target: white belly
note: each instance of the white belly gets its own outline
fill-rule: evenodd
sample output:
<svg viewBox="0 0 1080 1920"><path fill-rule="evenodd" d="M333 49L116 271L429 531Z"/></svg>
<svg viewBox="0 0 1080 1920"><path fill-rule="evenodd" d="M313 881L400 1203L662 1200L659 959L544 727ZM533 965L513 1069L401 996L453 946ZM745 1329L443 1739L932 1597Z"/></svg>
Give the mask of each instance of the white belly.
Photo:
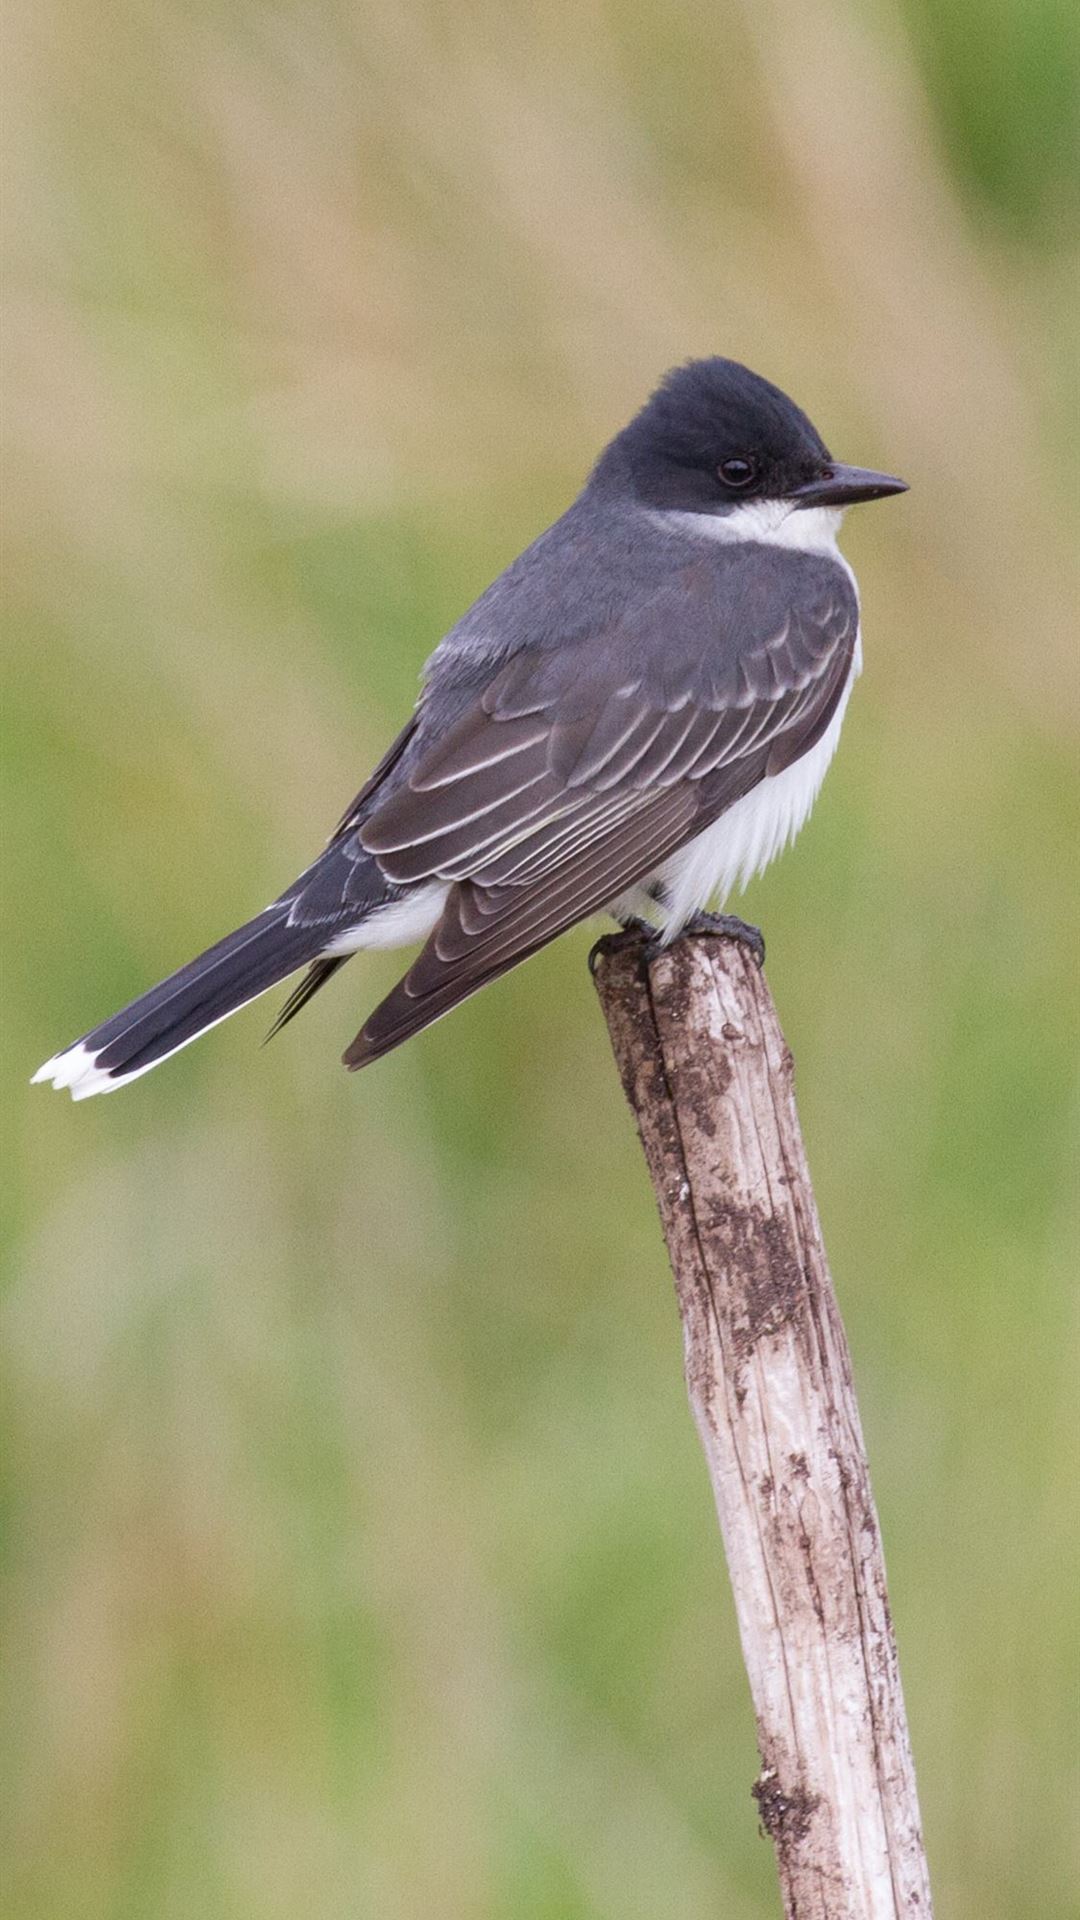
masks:
<svg viewBox="0 0 1080 1920"><path fill-rule="evenodd" d="M714 902L721 904L733 890L743 887L792 841L808 818L836 749L850 692L861 667L861 649L857 647L847 685L827 730L813 748L778 775L766 779L664 863L653 877L662 884L667 901L663 932L665 942L673 940L691 915ZM655 924L658 912L654 903L638 900L635 910Z"/></svg>

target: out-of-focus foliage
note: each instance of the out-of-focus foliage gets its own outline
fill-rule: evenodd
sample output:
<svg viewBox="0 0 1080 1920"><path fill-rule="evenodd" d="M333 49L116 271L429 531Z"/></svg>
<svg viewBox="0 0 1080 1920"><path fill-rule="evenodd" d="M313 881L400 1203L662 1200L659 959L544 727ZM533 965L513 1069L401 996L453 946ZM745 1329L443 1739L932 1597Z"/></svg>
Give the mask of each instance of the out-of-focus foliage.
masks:
<svg viewBox="0 0 1080 1920"><path fill-rule="evenodd" d="M851 515L845 542L863 583L867 666L823 800L799 847L747 899L765 928L872 1450L938 1902L952 1920L1064 1916L1076 1886L1070 1760L1075 1457L1070 1423L1076 880L1068 802L1076 741L1067 509L1076 480L1067 329L1076 183L1068 175L1076 13L1064 0L667 0L576 4L16 0L9 12L6 85L6 805L6 1505L5 1882L19 1920L346 1920L700 1920L773 1914L772 1862L752 1817L753 1729L710 1500L680 1385L677 1323L652 1204L583 964L590 932L572 936L369 1074L348 1079L337 1054L395 971L392 955L357 961L269 1051L257 1008L122 1096L80 1107L21 1085L39 1059L262 903L308 858L412 701L419 663L465 603L567 499L599 446L674 359L720 349L793 389L839 454L907 474L909 497Z"/></svg>

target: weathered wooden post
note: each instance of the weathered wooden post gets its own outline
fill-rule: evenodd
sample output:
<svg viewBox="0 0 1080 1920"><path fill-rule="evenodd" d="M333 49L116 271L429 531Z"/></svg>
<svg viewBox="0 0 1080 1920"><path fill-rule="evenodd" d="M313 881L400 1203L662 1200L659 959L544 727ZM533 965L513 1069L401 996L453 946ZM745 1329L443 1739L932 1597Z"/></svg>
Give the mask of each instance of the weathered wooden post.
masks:
<svg viewBox="0 0 1080 1920"><path fill-rule="evenodd" d="M774 1843L786 1916L802 1920L930 1920L931 1900L880 1540L847 1345L827 1265L792 1090L792 1063L763 974L744 948L724 938L685 937L647 964L641 946L600 942L594 975L625 1091L636 1116L674 1273L684 1335L686 1378L715 1493L757 1721L762 1768L753 1789L763 1826Z"/></svg>

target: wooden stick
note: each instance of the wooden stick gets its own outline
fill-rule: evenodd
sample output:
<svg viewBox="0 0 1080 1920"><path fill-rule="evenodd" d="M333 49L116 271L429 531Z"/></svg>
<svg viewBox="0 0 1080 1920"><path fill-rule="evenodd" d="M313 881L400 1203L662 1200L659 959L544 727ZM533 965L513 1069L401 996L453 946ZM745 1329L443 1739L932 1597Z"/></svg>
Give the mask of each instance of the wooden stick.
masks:
<svg viewBox="0 0 1080 1920"><path fill-rule="evenodd" d="M788 1920L930 1920L931 1900L882 1554L846 1340L829 1274L793 1097L793 1066L764 976L743 946L713 937L682 938L647 966L641 948L617 937L598 947L594 975L622 1081L638 1124L674 1273L684 1336L686 1379L715 1494L758 1726L762 1769L753 1789L763 1826L773 1842Z"/></svg>

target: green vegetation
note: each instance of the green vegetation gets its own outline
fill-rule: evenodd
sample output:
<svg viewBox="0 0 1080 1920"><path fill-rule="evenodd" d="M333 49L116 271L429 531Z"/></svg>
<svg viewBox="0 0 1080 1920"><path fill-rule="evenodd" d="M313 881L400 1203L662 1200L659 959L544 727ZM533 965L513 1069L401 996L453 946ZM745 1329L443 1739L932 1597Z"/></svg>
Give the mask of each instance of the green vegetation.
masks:
<svg viewBox="0 0 1080 1920"><path fill-rule="evenodd" d="M754 1735L709 1492L681 1389L677 1320L651 1200L587 978L583 929L365 1076L346 1077L337 1056L394 972L393 955L358 961L266 1052L267 1001L120 1097L78 1106L22 1085L41 1058L266 900L312 852L412 701L420 662L464 604L568 498L596 449L674 358L722 349L794 390L844 457L906 474L908 498L851 515L846 543L863 585L867 664L824 797L798 848L746 896L765 929L874 1463L939 1912L953 1920L1054 1920L1072 1911L1073 1312L1076 953L1068 504L1077 479L1066 322L1077 186L1069 172L1077 13L1062 0L664 1L584 7L295 0L278 7L20 0L9 31L5 570L13 664L5 710L7 1196L5 1200L6 1894L18 1920L748 1920L776 1912L770 1852L754 1831Z"/></svg>

